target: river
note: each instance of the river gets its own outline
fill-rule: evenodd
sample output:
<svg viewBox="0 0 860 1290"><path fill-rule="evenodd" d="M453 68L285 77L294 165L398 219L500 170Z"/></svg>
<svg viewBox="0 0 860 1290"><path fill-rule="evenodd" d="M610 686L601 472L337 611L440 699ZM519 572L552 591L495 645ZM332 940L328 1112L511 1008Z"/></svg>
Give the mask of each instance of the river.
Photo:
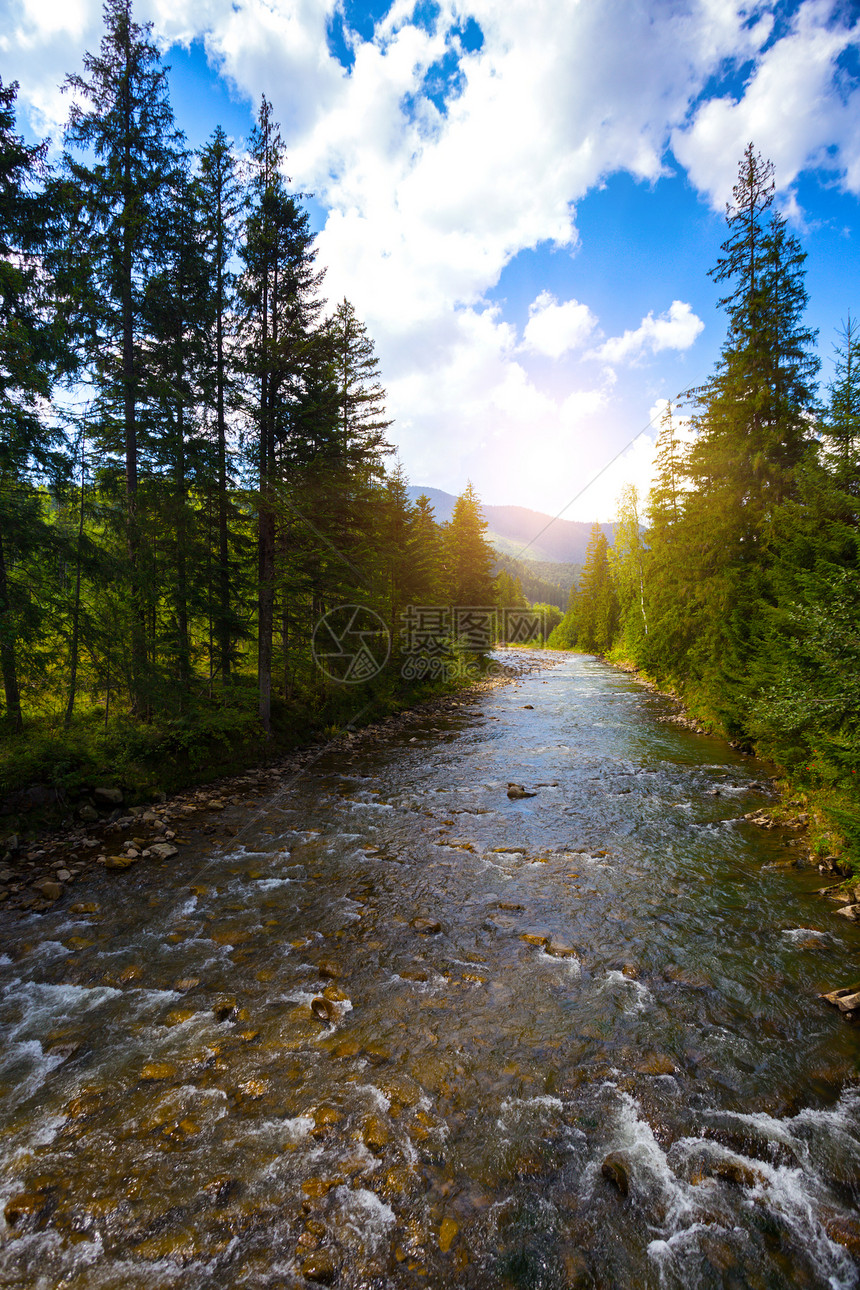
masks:
<svg viewBox="0 0 860 1290"><path fill-rule="evenodd" d="M183 848L176 859L117 873L96 872L49 911L12 922L0 937L0 1229L0 1286L73 1289L357 1287L851 1287L860 1285L860 1033L816 996L856 978L860 930L835 914L817 870L791 867L793 834L761 831L742 817L766 803L766 769L718 740L671 725L669 702L591 657L568 656L452 711L419 713L373 739L327 753L302 775L256 795L252 775L218 818L220 841ZM511 781L535 795L508 799Z"/></svg>

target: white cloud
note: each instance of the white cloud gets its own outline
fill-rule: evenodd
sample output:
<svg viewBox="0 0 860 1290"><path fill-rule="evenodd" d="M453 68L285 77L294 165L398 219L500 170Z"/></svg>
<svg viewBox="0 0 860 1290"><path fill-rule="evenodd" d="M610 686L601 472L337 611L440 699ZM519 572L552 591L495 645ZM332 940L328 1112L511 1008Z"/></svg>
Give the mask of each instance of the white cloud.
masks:
<svg viewBox="0 0 860 1290"><path fill-rule="evenodd" d="M545 290L529 305L529 318L524 330L524 347L528 350L552 358L559 358L562 354L582 346L593 332L598 321L587 305L572 299L560 304L550 292Z"/></svg>
<svg viewBox="0 0 860 1290"><path fill-rule="evenodd" d="M842 7L834 0L805 0L794 16L790 31L766 50L756 62L741 97L715 97L700 105L691 123L674 129L671 148L698 188L707 194L717 210L730 198L739 159L750 140L775 166L775 178L780 188L789 189L804 168L822 166L840 175L845 189L860 193L860 139L857 124L860 114L860 89L851 86L838 70L837 61L847 50L860 48L860 20L856 6ZM850 11L855 21L847 21Z"/></svg>
<svg viewBox="0 0 860 1290"><path fill-rule="evenodd" d="M652 310L641 322L638 328L625 330L622 336L608 339L599 347L589 352L588 357L616 364L641 358L645 353L655 354L664 349L684 350L690 347L704 328L704 324L687 303L675 299L668 311L655 318Z"/></svg>
<svg viewBox="0 0 860 1290"><path fill-rule="evenodd" d="M271 99L289 149L288 170L298 188L313 191L328 214L318 245L330 299L349 295L377 341L405 465L417 483L444 478L457 491L470 473L490 500L546 501L548 489L576 491L555 463L572 461L571 474L599 468L612 451L605 439L614 387L611 369L582 390L541 389L522 365L527 352L556 358L588 341L597 324L587 305L542 294L533 302L520 348L513 328L485 300L506 266L520 251L545 245L576 250L576 202L619 170L647 183L661 178L668 140L696 186L720 203L729 193L738 158L750 136L777 162L779 181L790 186L802 167L825 158L852 191L860 191L860 138L856 90L836 93L837 59L858 33L828 0L803 0L788 34L770 42L778 0L600 0L471 0L443 0L429 30L415 24L412 0L395 0L369 40L347 32L355 62L348 73L328 49L327 26L341 0L137 0L137 20L152 19L163 43L203 38L214 66L255 105L262 91ZM101 0L7 0L9 13L0 36L3 64L21 83L21 102L39 131L63 120L68 105L56 89L66 71L78 69L84 49L97 50L101 33ZM666 313L603 343L594 353L608 364L691 345L704 324L678 299ZM459 84L441 110L425 92L425 78L456 42L451 29L471 15L482 28L483 48L459 58ZM742 97L698 103L711 78L751 61L753 69Z"/></svg>

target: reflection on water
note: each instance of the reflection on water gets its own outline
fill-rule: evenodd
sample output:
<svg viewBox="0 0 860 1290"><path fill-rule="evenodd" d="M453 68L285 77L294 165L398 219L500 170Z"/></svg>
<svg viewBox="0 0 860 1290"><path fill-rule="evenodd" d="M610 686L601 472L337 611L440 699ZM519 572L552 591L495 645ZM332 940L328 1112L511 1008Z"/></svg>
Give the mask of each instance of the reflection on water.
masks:
<svg viewBox="0 0 860 1290"><path fill-rule="evenodd" d="M0 948L0 1131L2 1135L0 1285L32 1287L364 1286L693 1287L854 1286L860 1284L860 1087L855 1082L859 1033L816 999L817 992L849 981L860 938L816 893L820 874L774 867L790 855L780 834L762 834L741 818L761 803L762 768L717 741L659 722L665 702L592 659L572 658L445 717L436 712L369 745L329 756L283 793L224 813L241 836L159 867L97 876L74 896L99 908L73 915L68 904L14 924ZM511 781L537 795L509 800Z"/></svg>

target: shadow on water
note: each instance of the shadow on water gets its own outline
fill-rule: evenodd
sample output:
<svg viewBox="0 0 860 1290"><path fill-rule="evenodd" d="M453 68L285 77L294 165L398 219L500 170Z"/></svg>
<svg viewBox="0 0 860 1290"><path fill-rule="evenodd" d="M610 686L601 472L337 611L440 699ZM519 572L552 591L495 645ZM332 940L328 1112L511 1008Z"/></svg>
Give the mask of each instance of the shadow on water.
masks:
<svg viewBox="0 0 860 1290"><path fill-rule="evenodd" d="M860 1087L857 1083L858 1032L819 1002L817 993L854 978L860 930L833 916L817 872L793 867L792 836L760 832L742 818L765 801L766 771L719 741L671 726L665 701L594 660L573 656L448 715L419 714L406 728L324 759L283 795L234 803L224 814L242 837L130 875L105 874L75 888L75 903L16 923L3 939L0 963L2 1198L0 1285L36 1287L370 1286L561 1287L850 1287L860 1284ZM535 795L508 799L511 781Z"/></svg>

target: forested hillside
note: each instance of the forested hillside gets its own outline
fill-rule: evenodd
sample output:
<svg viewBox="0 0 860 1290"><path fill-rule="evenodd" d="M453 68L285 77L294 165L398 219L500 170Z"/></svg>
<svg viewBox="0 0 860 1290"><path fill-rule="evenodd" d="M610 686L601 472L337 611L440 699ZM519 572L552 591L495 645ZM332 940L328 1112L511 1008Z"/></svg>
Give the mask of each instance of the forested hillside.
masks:
<svg viewBox="0 0 860 1290"><path fill-rule="evenodd" d="M482 503L482 513L487 523L488 539L501 557L531 564L556 565L582 564L588 543L590 526L587 522L558 518L520 506L501 506ZM453 495L437 488L410 486L409 495L414 502L423 492L429 497L437 518L443 521L451 517L456 499ZM613 524L602 524L601 528L611 542L613 533Z"/></svg>
<svg viewBox="0 0 860 1290"><path fill-rule="evenodd" d="M656 483L644 507L631 487L621 499L613 547L595 526L581 578L552 642L634 661L659 682L674 686L698 714L734 739L775 760L800 789L811 789L860 861L860 805L857 788L860 742L860 328L850 315L842 324L833 379L822 395L818 393L815 337L805 324L804 251L774 206L773 169L750 145L744 155L727 214L728 235L710 276L723 287L728 327L719 362L707 384L686 394L690 434L681 437L670 405L658 437Z"/></svg>
<svg viewBox="0 0 860 1290"><path fill-rule="evenodd" d="M294 738L311 728L348 722L422 684L403 675L399 618L406 605L493 605L497 594L479 501L470 486L458 500L449 524L438 524L426 498L410 501L402 471L392 464L384 392L371 337L347 299L327 313L308 215L284 175L286 149L265 97L242 158L219 126L199 153L191 153L172 116L167 75L149 27L135 24L129 0L108 0L102 45L67 82L72 102L61 160L49 166L47 145L28 147L16 128L16 83L0 85L0 609L5 790L37 776L70 783L100 756L121 777L136 757L201 764L260 736ZM372 610L392 633L392 659L369 687L336 685L314 661L313 633L326 611L345 603ZM458 657L457 633L444 623L431 643L447 659Z"/></svg>

